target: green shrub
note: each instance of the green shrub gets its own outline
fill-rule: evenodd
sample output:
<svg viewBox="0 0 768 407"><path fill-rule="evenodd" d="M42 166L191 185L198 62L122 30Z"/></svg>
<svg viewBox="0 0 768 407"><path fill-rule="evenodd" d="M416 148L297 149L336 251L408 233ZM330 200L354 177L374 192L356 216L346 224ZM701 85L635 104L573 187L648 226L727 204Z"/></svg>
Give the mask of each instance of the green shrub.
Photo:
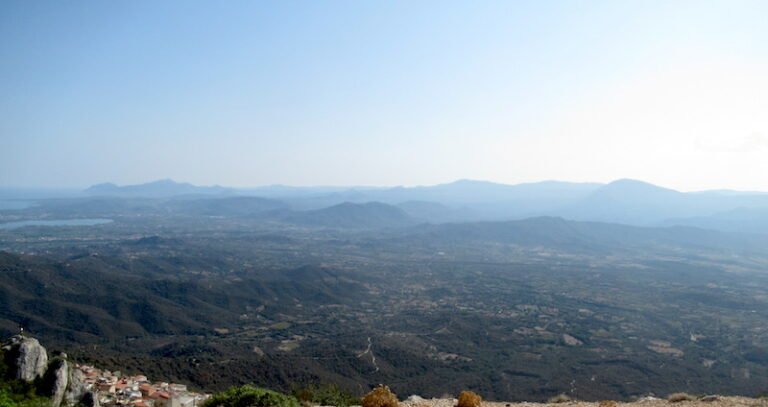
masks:
<svg viewBox="0 0 768 407"><path fill-rule="evenodd" d="M667 399L668 401L673 403L685 401L694 401L695 399L696 398L686 393L675 393L670 395L669 395Z"/></svg>
<svg viewBox="0 0 768 407"><path fill-rule="evenodd" d="M299 407L299 403L296 398L270 390L257 387L250 385L246 385L238 387L231 387L224 392L215 394L201 406L203 407Z"/></svg>
<svg viewBox="0 0 768 407"><path fill-rule="evenodd" d="M50 407L50 399L38 396L33 393L32 394L26 393L15 393L9 389L8 383L3 383L0 387L0 407Z"/></svg>
<svg viewBox="0 0 768 407"><path fill-rule="evenodd" d="M360 404L360 399L356 397L351 393L343 390L334 384L319 385L311 384L306 386L292 390L292 395L297 398L300 402L305 403L328 406L347 407L351 405L356 405Z"/></svg>
<svg viewBox="0 0 768 407"><path fill-rule="evenodd" d="M51 407L51 401L49 398L41 397L37 397L32 399L27 399L16 403L16 407Z"/></svg>
<svg viewBox="0 0 768 407"><path fill-rule="evenodd" d="M0 407L15 407L16 405L15 401L11 398L7 391L3 390L5 389L0 389Z"/></svg>
<svg viewBox="0 0 768 407"><path fill-rule="evenodd" d="M388 386L382 385L381 384L363 397L361 401L362 407L399 407L399 403L396 395L392 393Z"/></svg>

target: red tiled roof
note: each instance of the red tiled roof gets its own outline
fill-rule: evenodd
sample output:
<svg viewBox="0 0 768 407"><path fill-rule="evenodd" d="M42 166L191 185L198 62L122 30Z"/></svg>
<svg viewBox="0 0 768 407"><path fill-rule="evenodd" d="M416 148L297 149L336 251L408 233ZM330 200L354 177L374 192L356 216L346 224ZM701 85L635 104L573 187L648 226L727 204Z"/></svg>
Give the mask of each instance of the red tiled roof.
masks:
<svg viewBox="0 0 768 407"><path fill-rule="evenodd" d="M171 398L169 394L167 392L161 391L157 391L148 396L150 397L148 398L156 399L161 398L165 399L169 399Z"/></svg>

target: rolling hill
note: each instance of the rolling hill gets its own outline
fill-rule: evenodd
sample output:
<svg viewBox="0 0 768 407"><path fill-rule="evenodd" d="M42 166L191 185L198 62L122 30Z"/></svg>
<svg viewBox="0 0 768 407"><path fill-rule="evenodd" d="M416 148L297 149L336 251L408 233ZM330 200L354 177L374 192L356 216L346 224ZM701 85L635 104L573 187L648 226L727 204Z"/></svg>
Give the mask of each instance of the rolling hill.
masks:
<svg viewBox="0 0 768 407"><path fill-rule="evenodd" d="M297 212L283 219L288 222L301 225L317 227L363 229L397 228L415 224L417 222L403 210L398 207L378 202L371 202L359 204L346 202L326 208L311 211Z"/></svg>

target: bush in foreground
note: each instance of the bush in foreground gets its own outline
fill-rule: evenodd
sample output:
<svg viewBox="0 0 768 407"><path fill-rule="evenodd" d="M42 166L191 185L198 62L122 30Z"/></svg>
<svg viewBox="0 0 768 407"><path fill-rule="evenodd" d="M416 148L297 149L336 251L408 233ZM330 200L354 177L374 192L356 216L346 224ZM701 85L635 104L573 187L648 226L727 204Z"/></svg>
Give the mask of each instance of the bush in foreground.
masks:
<svg viewBox="0 0 768 407"><path fill-rule="evenodd" d="M362 407L399 407L397 396L393 393L391 391L388 386L382 385L381 384L364 396L361 401L362 403Z"/></svg>
<svg viewBox="0 0 768 407"><path fill-rule="evenodd" d="M29 397L23 394L14 394L10 392L4 387L0 387L0 407L50 407L51 404L50 399L42 397L36 396Z"/></svg>
<svg viewBox="0 0 768 407"><path fill-rule="evenodd" d="M250 385L246 385L238 387L232 387L225 391L214 395L201 406L203 407L299 407L299 403L296 398L270 390L257 387Z"/></svg>
<svg viewBox="0 0 768 407"><path fill-rule="evenodd" d="M481 407L482 398L481 396L471 391L462 391L459 395L458 400L457 407Z"/></svg>
<svg viewBox="0 0 768 407"><path fill-rule="evenodd" d="M695 399L696 398L686 393L675 393L670 395L669 395L667 399L668 401L673 403L685 401L694 401Z"/></svg>
<svg viewBox="0 0 768 407"><path fill-rule="evenodd" d="M351 405L356 405L360 404L360 399L356 397L351 393L343 390L334 384L320 385L311 384L301 388L296 388L290 393L302 403L321 405L326 406L347 407Z"/></svg>

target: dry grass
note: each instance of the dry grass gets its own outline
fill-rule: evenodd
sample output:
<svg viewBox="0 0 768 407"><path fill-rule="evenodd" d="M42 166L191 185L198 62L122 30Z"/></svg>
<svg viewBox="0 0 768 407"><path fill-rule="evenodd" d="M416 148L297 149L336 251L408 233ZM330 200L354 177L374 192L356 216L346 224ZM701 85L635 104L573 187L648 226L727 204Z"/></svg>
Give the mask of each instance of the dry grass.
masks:
<svg viewBox="0 0 768 407"><path fill-rule="evenodd" d="M363 397L361 401L362 403L362 407L399 407L397 396L393 393L391 391L388 386L386 386L381 384Z"/></svg>
<svg viewBox="0 0 768 407"><path fill-rule="evenodd" d="M481 396L471 391L462 391L458 398L458 402L456 407L481 407L482 398Z"/></svg>
<svg viewBox="0 0 768 407"><path fill-rule="evenodd" d="M696 398L686 393L676 393L669 395L667 399L669 402L674 403L685 401L692 401L696 400Z"/></svg>
<svg viewBox="0 0 768 407"><path fill-rule="evenodd" d="M617 407L617 402L610 400L604 400L599 402L598 407Z"/></svg>
<svg viewBox="0 0 768 407"><path fill-rule="evenodd" d="M573 399L569 396L563 393L561 393L548 399L548 403L554 404L555 403L564 403L573 401Z"/></svg>

